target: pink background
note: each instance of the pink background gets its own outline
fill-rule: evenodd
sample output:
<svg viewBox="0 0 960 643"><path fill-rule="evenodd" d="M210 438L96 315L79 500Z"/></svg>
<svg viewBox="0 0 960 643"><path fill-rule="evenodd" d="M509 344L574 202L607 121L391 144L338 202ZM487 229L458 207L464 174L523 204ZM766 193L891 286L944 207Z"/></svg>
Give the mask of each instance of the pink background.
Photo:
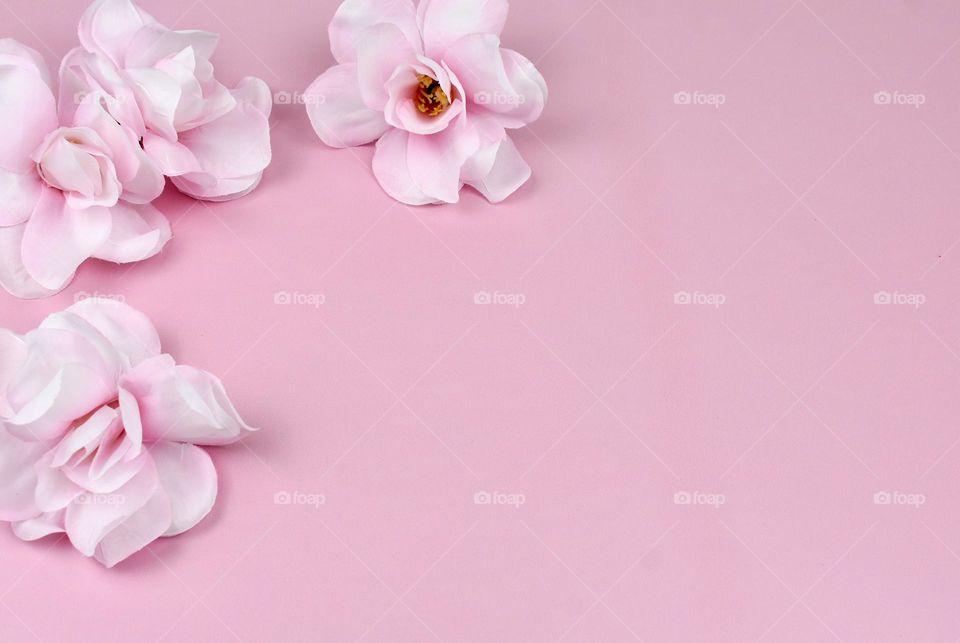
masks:
<svg viewBox="0 0 960 643"><path fill-rule="evenodd" d="M108 571L52 538L30 545L0 533L0 641L430 641L956 641L960 635L960 211L960 4L953 0L726 0L555 0L515 0L503 41L536 61L551 86L550 105L541 121L514 136L535 177L506 203L493 207L468 190L459 206L407 209L382 194L369 169L372 149L328 150L314 137L302 106L278 105L274 114L274 160L257 192L234 203L208 206L168 193L161 202L176 236L161 256L131 268L91 262L57 298L25 303L0 294L1 324L22 332L84 293L122 297L154 318L167 348L180 360L219 373L246 419L264 429L238 445L212 450L222 480L219 502L201 525ZM334 0L152 0L142 5L167 25L221 32L217 69L225 81L258 74L276 91L300 91L331 63L326 32ZM52 64L73 44L83 1L0 0L1 31L42 51ZM474 504L481 490L522 495L523 505ZM523 295L521 306L473 303L478 291ZM323 305L276 305L280 290L310 295ZM275 504L277 492L297 493L298 504ZM892 105L874 102L878 91L890 92ZM882 290L891 293L892 304L873 303ZM695 303L673 303L685 291Z"/></svg>

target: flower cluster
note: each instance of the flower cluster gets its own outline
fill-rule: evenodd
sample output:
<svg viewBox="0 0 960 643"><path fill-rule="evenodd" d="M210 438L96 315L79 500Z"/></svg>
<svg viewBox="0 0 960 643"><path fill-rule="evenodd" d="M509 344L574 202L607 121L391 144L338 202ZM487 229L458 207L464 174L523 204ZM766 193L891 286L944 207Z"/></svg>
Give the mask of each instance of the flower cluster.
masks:
<svg viewBox="0 0 960 643"><path fill-rule="evenodd" d="M253 429L241 420L216 376L175 362L171 356L161 353L158 335L147 317L122 302L90 298L46 318L39 327L22 336L0 328L0 520L12 522L14 534L27 541L64 531L76 549L110 567L161 537L175 535L190 529L210 511L217 495L217 474L209 455L196 445L221 445L234 442Z"/></svg>
<svg viewBox="0 0 960 643"><path fill-rule="evenodd" d="M217 82L210 59L218 40L215 34L199 31L177 31L166 28L129 0L96 0L82 16L78 29L81 46L70 51L60 64L59 78L54 82L40 54L11 39L0 39L0 285L16 296L27 298L47 296L67 286L80 263L91 257L121 263L143 260L158 253L171 236L169 223L151 202L163 192L167 176L180 191L197 199L224 200L239 197L254 189L271 159L268 119L273 99L264 81L248 77L232 90Z"/></svg>
<svg viewBox="0 0 960 643"><path fill-rule="evenodd" d="M491 202L500 202L524 184L532 173L505 131L522 127L538 119L547 100L547 84L532 62L513 50L501 48L500 35L508 14L508 0L421 0L416 8L411 0L345 0L329 25L330 48L338 64L324 72L307 90L304 101L314 129L325 144L335 147L350 147L377 141L372 170L383 189L393 198L411 205L458 202L461 186L470 184Z"/></svg>

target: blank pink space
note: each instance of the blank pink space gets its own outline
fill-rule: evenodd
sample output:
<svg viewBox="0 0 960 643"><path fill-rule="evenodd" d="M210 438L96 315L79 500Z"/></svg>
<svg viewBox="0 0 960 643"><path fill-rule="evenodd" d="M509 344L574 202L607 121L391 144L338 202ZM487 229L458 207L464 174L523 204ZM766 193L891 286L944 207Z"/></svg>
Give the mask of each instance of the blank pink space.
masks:
<svg viewBox="0 0 960 643"><path fill-rule="evenodd" d="M131 268L87 263L67 291L45 301L23 302L0 294L0 324L22 332L85 293L121 297L155 319L165 345L179 360L220 374L243 415L264 430L231 447L211 449L222 480L219 503L198 527L108 571L52 538L31 545L0 532L0 641L24 641L660 641L956 641L960 636L960 75L960 4L954 1L626 0L515 0L503 43L535 59L552 92L544 118L514 138L534 171L533 180L504 204L493 207L466 189L458 206L407 209L383 195L370 173L371 148L332 151L316 140L301 105L277 105L273 118L274 161L257 192L232 204L197 204L170 191L159 201L176 235L161 256ZM143 3L163 23L221 33L215 64L224 81L258 74L277 92L300 92L332 62L325 33L334 0L168 0ZM75 26L86 2L1 1L2 32L40 50L52 65L76 42ZM523 495L523 505L474 504L480 491ZM473 303L480 291L523 296L519 306ZM275 305L280 291L304 295L318 305ZM275 504L277 492L294 493L324 504ZM898 492L889 504L874 503L877 492Z"/></svg>

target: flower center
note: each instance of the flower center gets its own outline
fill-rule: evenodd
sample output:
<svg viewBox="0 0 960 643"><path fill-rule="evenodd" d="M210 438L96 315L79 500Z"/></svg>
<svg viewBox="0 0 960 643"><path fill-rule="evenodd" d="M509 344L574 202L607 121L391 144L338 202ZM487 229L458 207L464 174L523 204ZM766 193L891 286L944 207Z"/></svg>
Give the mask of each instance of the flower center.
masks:
<svg viewBox="0 0 960 643"><path fill-rule="evenodd" d="M439 82L429 76L422 74L418 76L418 85L415 92L414 98L414 102L419 112L431 117L441 115L449 106L451 102L441 87Z"/></svg>

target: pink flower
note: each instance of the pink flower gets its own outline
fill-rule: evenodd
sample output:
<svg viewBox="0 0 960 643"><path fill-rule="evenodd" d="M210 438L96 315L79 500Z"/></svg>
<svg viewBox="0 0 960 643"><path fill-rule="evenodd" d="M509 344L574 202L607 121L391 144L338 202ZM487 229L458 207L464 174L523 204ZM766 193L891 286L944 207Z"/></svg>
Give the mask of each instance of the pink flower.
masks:
<svg viewBox="0 0 960 643"><path fill-rule="evenodd" d="M326 71L307 89L305 101L313 127L324 143L338 148L377 142L372 168L383 189L398 201L415 205L458 201L460 188L465 184L474 187L492 202L499 202L519 188L530 176L530 170L505 131L536 121L545 106L547 91L545 81L532 63L517 52L501 48L499 37L508 13L508 0L421 0L416 9L410 0L346 0L337 11L329 28L332 53L339 64Z"/></svg>
<svg viewBox="0 0 960 643"><path fill-rule="evenodd" d="M149 203L163 191L164 177L141 149L137 135L109 115L101 101L88 101L74 109L67 121L59 116L46 67L40 54L11 39L0 40L0 285L18 297L42 297L62 289L71 280L78 265L90 257L121 263L143 260L157 253L171 236L167 220Z"/></svg>
<svg viewBox="0 0 960 643"><path fill-rule="evenodd" d="M199 199L226 200L247 194L258 184L271 159L268 120L273 102L268 85L256 78L246 78L232 91L216 80L210 60L219 36L205 31L171 31L129 0L96 0L83 15L79 27L80 47L68 53L61 68L62 108L71 109L62 96L89 94L103 99L113 117L140 135L145 152L182 192Z"/></svg>
<svg viewBox="0 0 960 643"><path fill-rule="evenodd" d="M0 328L0 520L12 521L14 533L25 541L64 531L76 549L110 567L162 536L173 536L194 527L211 509L217 495L217 475L209 455L194 444L219 445L236 441L252 429L241 420L217 378L203 371L175 364L169 355L161 354L159 338L147 317L122 303L89 298L51 316L23 337Z"/></svg>

